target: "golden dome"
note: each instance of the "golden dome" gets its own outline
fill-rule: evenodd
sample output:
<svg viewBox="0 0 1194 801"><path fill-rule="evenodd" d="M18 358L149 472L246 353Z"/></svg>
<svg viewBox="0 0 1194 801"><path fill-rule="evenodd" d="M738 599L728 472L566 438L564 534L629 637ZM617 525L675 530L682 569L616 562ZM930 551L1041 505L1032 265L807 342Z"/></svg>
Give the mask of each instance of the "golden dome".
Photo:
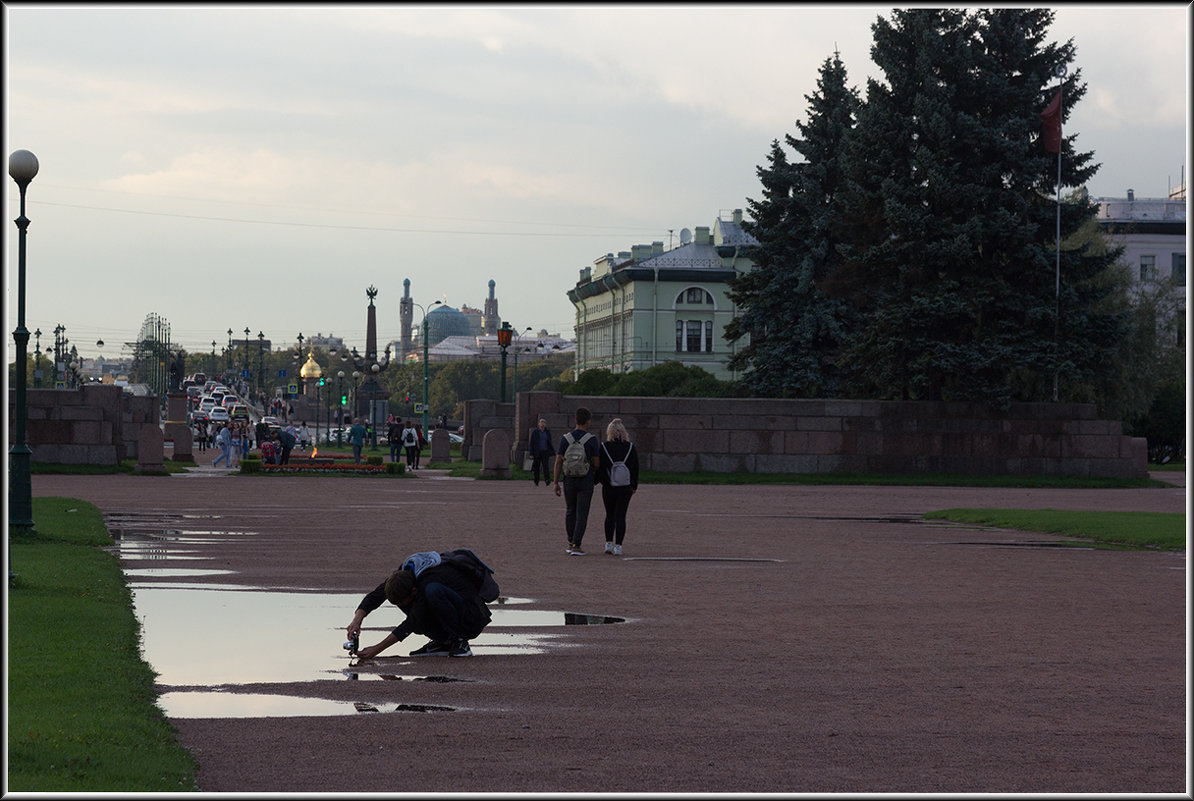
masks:
<svg viewBox="0 0 1194 801"><path fill-rule="evenodd" d="M307 362L303 365L300 371L301 378L305 379L310 378L320 378L322 375L322 370L319 364L314 359L312 350L309 354Z"/></svg>

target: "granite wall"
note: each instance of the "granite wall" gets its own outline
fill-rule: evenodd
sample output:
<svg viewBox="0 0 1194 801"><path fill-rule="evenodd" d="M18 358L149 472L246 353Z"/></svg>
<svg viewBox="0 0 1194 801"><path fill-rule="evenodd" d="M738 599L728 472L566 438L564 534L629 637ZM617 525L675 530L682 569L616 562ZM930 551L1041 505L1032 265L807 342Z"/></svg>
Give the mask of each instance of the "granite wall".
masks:
<svg viewBox="0 0 1194 801"><path fill-rule="evenodd" d="M521 392L512 404L479 399L465 403L465 458L480 460L482 437L491 428L511 432L511 461L522 463L530 430L543 416L555 440L573 427L573 410L582 404L593 412L592 431L604 439L604 428L615 416L623 419L639 452L640 466L648 470L780 473L858 472L890 473L1033 474L1128 478L1147 477L1146 440L1124 436L1120 422L1098 419L1094 404L1060 403L1020 403L1002 413L974 403L793 399L713 399L638 397L566 396L553 392Z"/></svg>

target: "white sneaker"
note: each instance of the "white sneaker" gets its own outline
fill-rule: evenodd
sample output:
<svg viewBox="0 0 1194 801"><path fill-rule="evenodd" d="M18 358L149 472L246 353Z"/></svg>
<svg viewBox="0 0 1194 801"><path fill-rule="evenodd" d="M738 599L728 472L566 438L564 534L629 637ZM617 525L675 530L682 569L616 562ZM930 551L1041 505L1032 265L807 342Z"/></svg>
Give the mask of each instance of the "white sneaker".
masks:
<svg viewBox="0 0 1194 801"><path fill-rule="evenodd" d="M614 543L607 541L604 546L604 552L608 554L614 554Z"/></svg>
<svg viewBox="0 0 1194 801"><path fill-rule="evenodd" d="M612 553L616 556L622 556L622 545L614 545Z"/></svg>

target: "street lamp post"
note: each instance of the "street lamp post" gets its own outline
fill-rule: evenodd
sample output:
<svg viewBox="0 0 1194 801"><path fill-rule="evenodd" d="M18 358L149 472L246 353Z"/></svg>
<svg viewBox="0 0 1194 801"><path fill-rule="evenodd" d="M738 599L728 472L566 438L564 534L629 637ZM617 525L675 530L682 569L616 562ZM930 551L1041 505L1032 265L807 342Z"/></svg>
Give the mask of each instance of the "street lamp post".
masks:
<svg viewBox="0 0 1194 801"><path fill-rule="evenodd" d="M337 371L337 390L336 403L337 413L336 417L337 439L337 444L342 445L343 435L343 404L342 383L346 373L342 370Z"/></svg>
<svg viewBox="0 0 1194 801"><path fill-rule="evenodd" d="M381 369L379 364L374 362L370 368L372 375L370 386L371 395L370 400L370 419L372 423L372 442L371 451L378 451L378 433L379 423L377 411L377 403L376 398L378 386L378 375Z"/></svg>
<svg viewBox="0 0 1194 801"><path fill-rule="evenodd" d="M422 425L425 436L429 437L428 429L429 381L429 337L426 318L429 311L420 304L414 304L419 306L423 314L422 322L420 327L423 341L423 356L422 360L423 380L423 404ZM438 300L430 304L431 308L443 302Z"/></svg>
<svg viewBox="0 0 1194 801"><path fill-rule="evenodd" d="M500 403L506 403L506 378L507 356L507 349L511 342L513 331L508 322L503 322L502 326L497 333L498 342L501 352L500 391Z"/></svg>
<svg viewBox="0 0 1194 801"><path fill-rule="evenodd" d="M263 344L264 334L260 330L258 335L259 341L259 361L258 382L259 390L262 391L265 389L265 382L263 372Z"/></svg>
<svg viewBox="0 0 1194 801"><path fill-rule="evenodd" d="M232 340L233 332L230 327L227 332L229 338L228 341L227 360L226 369L230 371L233 366L233 349Z"/></svg>
<svg viewBox="0 0 1194 801"><path fill-rule="evenodd" d="M19 187L20 213L15 223L19 231L18 254L18 319L13 334L17 346L15 427L13 433L14 441L10 452L9 531L20 530L30 534L33 530L30 466L31 450L26 439L27 347L29 333L25 326L26 243L27 229L30 221L26 216L26 189L38 172L39 164L35 154L26 150L16 150L9 156L9 174ZM10 578L15 575L12 571L10 550Z"/></svg>
<svg viewBox="0 0 1194 801"><path fill-rule="evenodd" d="M244 330L245 337L244 342L244 356L243 377L247 377L249 374L249 358L248 345L251 329L247 327Z"/></svg>
<svg viewBox="0 0 1194 801"><path fill-rule="evenodd" d="M39 327L34 333L36 345L34 369L33 374L33 382L34 388L40 388L42 375L41 362L40 340L41 332Z"/></svg>
<svg viewBox="0 0 1194 801"><path fill-rule="evenodd" d="M514 350L513 383L512 393L515 403L517 400L517 389L518 367L518 353L523 349L519 344L515 343ZM532 328L528 326L522 333L524 334L532 330ZM522 334L519 334L519 339L522 339Z"/></svg>

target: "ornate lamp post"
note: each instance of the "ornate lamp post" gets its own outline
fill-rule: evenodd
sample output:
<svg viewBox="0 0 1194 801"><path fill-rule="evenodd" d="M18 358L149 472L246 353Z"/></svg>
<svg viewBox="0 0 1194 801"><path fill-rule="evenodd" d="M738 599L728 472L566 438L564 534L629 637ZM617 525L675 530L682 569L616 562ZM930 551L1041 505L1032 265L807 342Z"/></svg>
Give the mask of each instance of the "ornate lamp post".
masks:
<svg viewBox="0 0 1194 801"><path fill-rule="evenodd" d="M233 351L232 340L233 332L230 327L227 332L228 338L227 362L226 369L231 370L233 366Z"/></svg>
<svg viewBox="0 0 1194 801"><path fill-rule="evenodd" d="M41 384L42 371L40 361L41 357L40 344L40 340L41 332L39 327L34 333L36 345L33 377L34 381L34 388L40 388Z"/></svg>
<svg viewBox="0 0 1194 801"><path fill-rule="evenodd" d="M378 419L376 397L378 384L377 377L382 367L375 361L370 368L372 375L372 379L370 383L371 396L370 403L370 417L372 424L372 440L371 451L378 451L378 430L380 422Z"/></svg>
<svg viewBox="0 0 1194 801"><path fill-rule="evenodd" d="M9 174L19 187L20 213L15 223L19 232L18 249L18 307L17 326L12 333L17 346L14 444L10 447L9 531L17 530L32 532L33 528L30 467L31 451L26 438L27 348L29 333L25 326L26 240L29 220L26 216L26 189L38 172L39 164L35 155L27 150L16 150L9 156ZM14 575L12 571L10 558L10 577Z"/></svg>
<svg viewBox="0 0 1194 801"><path fill-rule="evenodd" d="M498 330L497 335L498 343L501 349L500 398L500 403L506 403L506 381L507 349L511 342L513 331L508 322L503 322L502 327Z"/></svg>
<svg viewBox="0 0 1194 801"><path fill-rule="evenodd" d="M244 357L243 376L246 377L249 375L249 358L248 345L251 329L247 327L244 330L245 337L244 342Z"/></svg>
<svg viewBox="0 0 1194 801"><path fill-rule="evenodd" d="M259 361L258 382L259 390L264 390L265 386L263 371L263 345L264 333L259 331L258 337L259 339Z"/></svg>

